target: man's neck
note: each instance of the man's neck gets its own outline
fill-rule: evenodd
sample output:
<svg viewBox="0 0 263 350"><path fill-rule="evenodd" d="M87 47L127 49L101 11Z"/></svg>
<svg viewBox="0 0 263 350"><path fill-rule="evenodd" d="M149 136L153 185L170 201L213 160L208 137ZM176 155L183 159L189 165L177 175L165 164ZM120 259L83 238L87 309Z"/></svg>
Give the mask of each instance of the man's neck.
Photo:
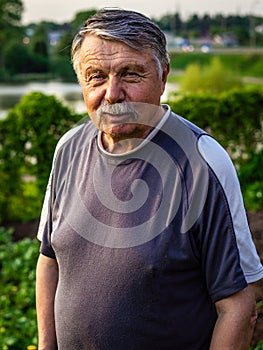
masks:
<svg viewBox="0 0 263 350"><path fill-rule="evenodd" d="M104 150L108 152L108 153L117 154L124 154L129 152L138 147L143 140L146 139L153 129L153 127L148 127L143 130L144 131L139 133L135 133L131 135L120 137L113 137L103 132L102 131L101 138L101 142Z"/></svg>

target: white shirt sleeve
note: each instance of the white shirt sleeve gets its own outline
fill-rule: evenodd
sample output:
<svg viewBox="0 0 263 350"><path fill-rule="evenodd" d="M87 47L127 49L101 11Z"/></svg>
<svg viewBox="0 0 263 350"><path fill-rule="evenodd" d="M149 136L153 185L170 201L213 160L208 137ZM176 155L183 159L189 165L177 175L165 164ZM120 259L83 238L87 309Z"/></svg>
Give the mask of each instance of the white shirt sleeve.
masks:
<svg viewBox="0 0 263 350"><path fill-rule="evenodd" d="M240 263L247 281L247 283L251 283L263 278L263 268L256 250L249 227L246 214L239 182L236 171L230 158L226 151L222 148L218 142L208 135L202 135L198 141L198 148L200 153L217 177L225 193L231 215L238 248L240 257Z"/></svg>

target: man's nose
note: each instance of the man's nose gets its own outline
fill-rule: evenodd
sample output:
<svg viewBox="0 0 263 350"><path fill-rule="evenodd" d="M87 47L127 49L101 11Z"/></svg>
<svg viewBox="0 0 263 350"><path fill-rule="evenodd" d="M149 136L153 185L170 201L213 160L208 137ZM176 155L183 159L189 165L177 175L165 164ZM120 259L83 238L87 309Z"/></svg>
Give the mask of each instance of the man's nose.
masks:
<svg viewBox="0 0 263 350"><path fill-rule="evenodd" d="M122 102L125 98L125 93L122 82L116 77L110 77L108 80L105 93L105 100L109 103L114 104L112 103L117 103Z"/></svg>

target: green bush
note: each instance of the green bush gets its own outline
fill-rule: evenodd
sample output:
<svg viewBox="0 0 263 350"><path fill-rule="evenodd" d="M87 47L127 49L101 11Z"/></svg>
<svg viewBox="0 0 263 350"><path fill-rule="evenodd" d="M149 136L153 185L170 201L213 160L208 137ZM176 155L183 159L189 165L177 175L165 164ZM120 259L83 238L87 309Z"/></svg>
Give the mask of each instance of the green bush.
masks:
<svg viewBox="0 0 263 350"><path fill-rule="evenodd" d="M229 152L231 156L237 165L247 161L256 151L263 138L261 125L263 118L263 91L255 88L245 89L230 91L217 95L209 93L195 93L180 95L176 95L169 102L173 111L186 118L205 130L209 131Z"/></svg>
<svg viewBox="0 0 263 350"><path fill-rule="evenodd" d="M252 155L248 162L244 164L238 169L238 173L243 194L244 200L247 205L250 209L255 211L263 208L263 174L262 170L263 158L263 150Z"/></svg>
<svg viewBox="0 0 263 350"><path fill-rule="evenodd" d="M213 93L219 93L236 88L240 88L242 85L241 78L232 71L230 69L226 69L219 58L220 57L214 57L211 61L209 65L201 66L200 64L194 63L189 65L186 69L185 73L182 78L180 84L180 90L184 92L200 92L205 91Z"/></svg>
<svg viewBox="0 0 263 350"><path fill-rule="evenodd" d="M1 189L0 198L0 222L13 220L26 221L38 217L40 212L42 202L51 167L52 160L56 144L59 138L68 130L81 119L82 116L75 113L65 106L57 99L53 96L48 96L39 92L34 92L24 96L18 104L10 111L5 119L0 121L0 185Z"/></svg>
<svg viewBox="0 0 263 350"><path fill-rule="evenodd" d="M0 288L1 292L0 299L0 349L5 350L25 350L28 345L37 345L37 330L35 300L35 271L39 248L39 243L35 240L31 240L26 238L16 243L12 242L12 230L5 231L3 228L0 228Z"/></svg>
<svg viewBox="0 0 263 350"><path fill-rule="evenodd" d="M217 95L209 93L194 93L182 95L174 95L174 98L169 102L173 111L191 121L214 136L228 152L232 159L238 171L240 178L245 201L247 208L251 210L258 210L263 208L263 201L262 196L263 190L262 163L263 157L259 150L262 145L263 136L262 132L263 110L263 90L256 88L244 89L230 91Z"/></svg>

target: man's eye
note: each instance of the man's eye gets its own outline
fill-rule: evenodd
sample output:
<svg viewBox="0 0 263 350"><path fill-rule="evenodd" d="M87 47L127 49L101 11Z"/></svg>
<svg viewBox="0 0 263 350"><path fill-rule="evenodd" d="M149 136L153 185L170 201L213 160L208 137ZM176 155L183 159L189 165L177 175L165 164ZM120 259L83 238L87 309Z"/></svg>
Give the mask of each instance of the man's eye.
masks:
<svg viewBox="0 0 263 350"><path fill-rule="evenodd" d="M102 75L103 74L98 73L91 75L87 78L88 81L101 80L106 78Z"/></svg>
<svg viewBox="0 0 263 350"><path fill-rule="evenodd" d="M127 73L123 74L122 79L123 77L123 80L130 82L136 82L140 80L141 78L141 76L136 72L125 72Z"/></svg>
<svg viewBox="0 0 263 350"><path fill-rule="evenodd" d="M86 83L89 84L94 85L92 86L98 85L104 82L106 78L105 75L104 75L100 73L95 73L93 74L87 75L85 79Z"/></svg>
<svg viewBox="0 0 263 350"><path fill-rule="evenodd" d="M125 76L139 76L139 74L135 72L127 72L126 71Z"/></svg>

